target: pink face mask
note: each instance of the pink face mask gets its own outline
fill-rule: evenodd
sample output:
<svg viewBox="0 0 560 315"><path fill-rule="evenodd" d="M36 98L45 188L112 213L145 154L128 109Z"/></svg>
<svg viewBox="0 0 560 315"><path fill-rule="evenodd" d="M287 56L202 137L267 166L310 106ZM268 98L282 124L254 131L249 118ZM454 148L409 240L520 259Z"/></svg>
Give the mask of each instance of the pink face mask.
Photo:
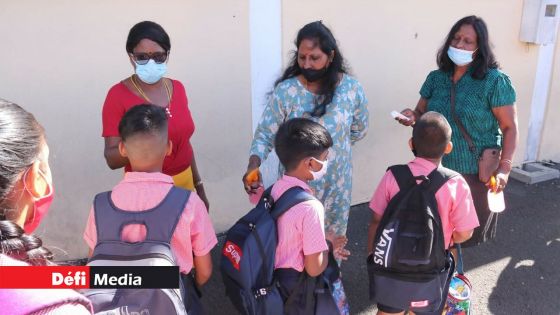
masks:
<svg viewBox="0 0 560 315"><path fill-rule="evenodd" d="M24 230L26 234L32 233L39 225L48 212L49 209L54 197L54 188L52 184L49 184L44 173L39 169L39 173L47 183L48 187L46 195L37 199L35 199L33 209L31 220L24 223ZM33 195L26 185L25 177L27 176L27 171L24 177L24 185L27 192L32 196Z"/></svg>

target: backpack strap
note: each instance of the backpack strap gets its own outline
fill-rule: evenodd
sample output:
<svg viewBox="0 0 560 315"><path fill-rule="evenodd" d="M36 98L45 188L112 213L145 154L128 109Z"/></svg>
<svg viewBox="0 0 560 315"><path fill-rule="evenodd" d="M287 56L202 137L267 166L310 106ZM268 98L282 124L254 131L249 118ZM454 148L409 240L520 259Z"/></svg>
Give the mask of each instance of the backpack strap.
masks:
<svg viewBox="0 0 560 315"><path fill-rule="evenodd" d="M188 200L190 196L190 191L173 186L163 200L154 208L142 211L127 211L117 208L113 203L111 199L111 191L100 193L95 197L94 204L94 212L98 243L104 241L120 241L123 228L127 225L132 224L143 224L146 228L146 241L155 241L159 242L170 243L171 239Z"/></svg>
<svg viewBox="0 0 560 315"><path fill-rule="evenodd" d="M448 180L452 178L460 175L460 174L450 169L446 168L440 165L439 167L432 171L428 176L429 182L429 186L428 191L435 194Z"/></svg>
<svg viewBox="0 0 560 315"><path fill-rule="evenodd" d="M272 207L271 214L274 220L276 220L283 214L288 210L300 203L311 200L316 200L316 198L312 195L299 186L296 186L289 189L282 194L274 203Z"/></svg>
<svg viewBox="0 0 560 315"><path fill-rule="evenodd" d="M399 188L400 191L404 191L414 184L415 184L414 177L409 167L405 164L406 165L393 165L387 169L389 172L390 170L398 184Z"/></svg>

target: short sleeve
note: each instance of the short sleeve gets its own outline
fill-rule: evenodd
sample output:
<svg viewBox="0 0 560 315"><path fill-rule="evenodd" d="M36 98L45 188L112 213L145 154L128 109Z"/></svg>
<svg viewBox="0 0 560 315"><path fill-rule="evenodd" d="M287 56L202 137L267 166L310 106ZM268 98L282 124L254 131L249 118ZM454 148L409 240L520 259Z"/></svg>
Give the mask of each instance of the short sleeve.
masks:
<svg viewBox="0 0 560 315"><path fill-rule="evenodd" d="M251 144L250 155L257 155L263 162L268 156L268 155L273 148L274 137L280 125L286 117L286 113L283 109L283 101L281 97L283 82L280 85L276 87L269 100L263 112L260 120L254 134L253 140Z"/></svg>
<svg viewBox="0 0 560 315"><path fill-rule="evenodd" d="M499 107L506 105L511 105L515 103L516 99L516 95L514 87L512 85L510 78L505 74L500 72L500 73L492 87L489 96L489 102L492 108Z"/></svg>
<svg viewBox="0 0 560 315"><path fill-rule="evenodd" d="M194 215L191 223L191 242L194 256L203 256L209 253L213 247L217 244L217 238L208 212L203 202L196 193L192 192L186 206L185 211L192 211Z"/></svg>
<svg viewBox="0 0 560 315"><path fill-rule="evenodd" d="M367 133L369 122L368 100L367 99L364 91L361 85L356 81L355 86L348 95L350 96L355 93L355 105L353 114L353 118L351 126L351 142L354 143L359 140L365 137Z"/></svg>
<svg viewBox="0 0 560 315"><path fill-rule="evenodd" d="M421 88L419 92L422 98L426 99L430 99L432 95L433 92L434 82L436 71L431 71L428 75Z"/></svg>
<svg viewBox="0 0 560 315"><path fill-rule="evenodd" d="M450 223L454 230L460 232L465 232L473 229L479 226L478 218L472 198L469 186L463 177L455 177L456 185L456 192L449 218L450 219Z"/></svg>
<svg viewBox="0 0 560 315"><path fill-rule="evenodd" d="M384 213L391 199L396 193L391 191L391 187L398 186L395 179L393 175L390 171L387 171L381 180L376 189L369 204L370 209L377 214L382 216Z"/></svg>
<svg viewBox="0 0 560 315"><path fill-rule="evenodd" d="M85 229L83 236L84 240L90 249L94 249L97 243L97 233L95 223L94 210L93 205L90 210Z"/></svg>
<svg viewBox="0 0 560 315"><path fill-rule="evenodd" d="M117 84L110 89L107 95L103 106L102 113L102 124L103 126L102 137L119 137L119 132L118 127L121 119L125 112L126 111L124 107L119 101L120 97L118 92L119 84Z"/></svg>
<svg viewBox="0 0 560 315"><path fill-rule="evenodd" d="M303 251L304 255L309 255L324 251L328 249L325 237L324 224L324 207L319 201L315 201L305 203L307 210L303 219L302 231L303 241Z"/></svg>

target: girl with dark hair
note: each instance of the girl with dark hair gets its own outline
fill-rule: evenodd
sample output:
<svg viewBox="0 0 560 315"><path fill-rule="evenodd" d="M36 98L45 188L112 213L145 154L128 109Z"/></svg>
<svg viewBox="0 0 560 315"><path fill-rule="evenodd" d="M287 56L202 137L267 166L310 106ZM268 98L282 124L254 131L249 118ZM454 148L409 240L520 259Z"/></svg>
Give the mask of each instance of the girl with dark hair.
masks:
<svg viewBox="0 0 560 315"><path fill-rule="evenodd" d="M343 58L333 34L320 20L308 24L299 30L295 43L296 49L288 67L277 81L254 135L251 147L248 167L243 179L246 192L254 195L262 184L261 173L255 182L249 182L246 175L258 168L273 148L273 140L279 125L291 118L308 118L323 125L330 133L334 143L330 154L326 173L322 178L309 182L316 196L325 205L325 232L333 238L345 238L351 199L352 171L352 145L365 136L368 126L368 102L360 83L348 74ZM346 313L342 289L337 289L342 313ZM311 169L317 169L318 165L312 164ZM284 172L280 167L279 176Z"/></svg>
<svg viewBox="0 0 560 315"><path fill-rule="evenodd" d="M170 38L163 28L159 24L149 21L143 21L133 26L130 31L126 43L126 51L135 73L112 87L107 94L102 113L103 129L102 135L105 139L105 148L104 153L108 166L112 169L124 167L126 172L130 171L129 160L119 154L118 145L121 140L118 131L118 125L125 112L133 106L148 103L160 106L166 109L169 120L169 138L173 144L172 153L164 160L163 173L172 176L176 186L197 192L208 208L209 204L195 159L190 139L194 132L195 126L189 109L185 89L181 82L164 77L166 71L171 47Z"/></svg>
<svg viewBox="0 0 560 315"><path fill-rule="evenodd" d="M38 226L47 213L54 194L51 174L48 162L49 149L45 141L44 130L32 115L17 105L0 99L0 166L0 225L0 267L5 266L52 265L53 254L42 246L42 240L31 234ZM65 289L40 290L36 289L0 289L0 308L3 314L91 314L91 306L89 301L73 290Z"/></svg>
<svg viewBox="0 0 560 315"><path fill-rule="evenodd" d="M517 116L515 106L516 94L509 77L498 69L498 64L491 49L487 27L483 20L476 16L466 16L454 24L437 56L438 69L429 74L420 91L421 96L414 110L406 109L401 112L410 120L397 119L404 125L411 125L423 114L428 111L435 111L444 115L452 127L453 152L443 158L443 165L461 173L468 183L470 187L481 227L475 229L473 237L461 246L466 247L479 244L495 237L497 225L497 213L491 213L488 206L487 193L490 182L483 182L479 172L479 158L485 149L495 149L496 154L501 148L501 155L498 166L494 173L497 184L492 189L500 193L507 184L512 167L512 161L518 138Z"/></svg>

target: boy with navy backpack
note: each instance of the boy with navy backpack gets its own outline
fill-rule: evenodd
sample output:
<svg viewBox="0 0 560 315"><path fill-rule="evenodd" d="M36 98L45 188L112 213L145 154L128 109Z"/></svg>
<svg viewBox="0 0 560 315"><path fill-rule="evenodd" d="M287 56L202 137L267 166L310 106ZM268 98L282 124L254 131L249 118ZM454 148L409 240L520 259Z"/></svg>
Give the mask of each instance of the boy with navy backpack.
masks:
<svg viewBox="0 0 560 315"><path fill-rule="evenodd" d="M178 265L185 294L177 300L184 304L182 312L176 302L170 309L147 301L154 295L145 298L142 302L130 295L130 301L106 298L103 300L92 293L91 298L96 312L105 311L119 307L128 307L128 311L142 313L147 309L153 314L167 314L184 313L185 309L190 314L202 314L197 288L208 281L212 271L210 251L218 242L205 205L196 193L174 187L172 177L161 173L164 158L172 153L172 143L168 139L168 119L164 109L154 105L138 105L126 112L119 125L121 141L118 148L123 158L128 159L132 171L125 173L123 180L114 187L112 191L98 194L90 213L84 235L85 240L93 254L88 265L122 265L133 264L132 258L139 259L138 265L142 265L142 257L154 264L163 257L167 264ZM120 292L126 298L126 294L136 289ZM140 309L134 309L132 304L139 305ZM172 293L166 292L170 297L174 298ZM150 289L137 289L139 291Z"/></svg>
<svg viewBox="0 0 560 315"><path fill-rule="evenodd" d="M322 177L327 170L329 149L333 143L328 131L319 124L307 119L294 118L281 125L275 137L275 149L280 161L285 169L285 174L270 188L265 191L258 205L232 227L228 233L223 250L221 267L227 294L239 311L245 314L261 314L265 315L278 314L338 314L338 309L332 298L329 284L338 277L338 269L325 238L324 221L324 207L318 199L314 198L308 182ZM345 251L337 247L337 252L344 256ZM336 269L326 273L327 265Z"/></svg>
<svg viewBox="0 0 560 315"><path fill-rule="evenodd" d="M462 243L470 238L473 231L479 224L468 185L461 175L442 166L441 158L452 150L451 135L451 128L444 116L435 112L427 112L415 123L409 145L416 158L406 165L396 165L389 168L379 184L369 205L374 214L368 230L368 271L370 279L370 296L378 305L378 314L403 314L407 311L417 314L441 314L447 295L450 280L454 270L454 261L448 250L452 243Z"/></svg>

